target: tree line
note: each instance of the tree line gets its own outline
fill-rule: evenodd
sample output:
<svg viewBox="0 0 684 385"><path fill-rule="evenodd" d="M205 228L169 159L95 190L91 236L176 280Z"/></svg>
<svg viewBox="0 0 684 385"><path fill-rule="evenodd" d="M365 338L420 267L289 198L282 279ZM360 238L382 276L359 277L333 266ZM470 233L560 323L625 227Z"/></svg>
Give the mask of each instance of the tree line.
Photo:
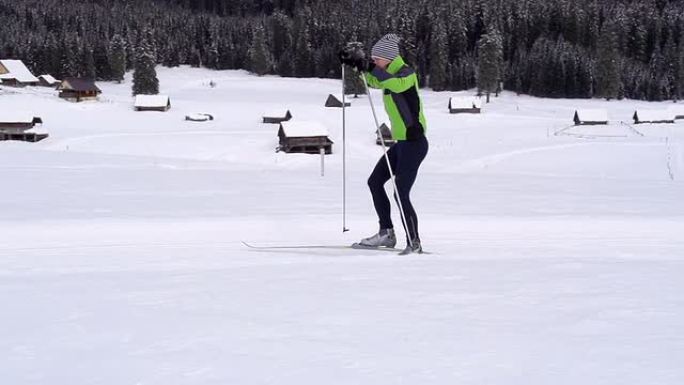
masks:
<svg viewBox="0 0 684 385"><path fill-rule="evenodd" d="M258 74L277 74L281 76L339 78L342 73L336 52L349 41L360 41L367 49L384 33L393 32L403 37L402 54L417 70L422 85L437 90L462 90L477 87L486 92L495 91L502 82L505 89L536 96L582 98L596 97L653 100L676 100L684 97L684 2L665 0L342 0L334 1L288 0L0 0L0 57L22 59L35 73L50 73L57 77L83 76L101 80L121 80L124 71L134 68L143 56L147 60L145 68L159 64L172 67L184 64L215 69L246 69Z"/></svg>

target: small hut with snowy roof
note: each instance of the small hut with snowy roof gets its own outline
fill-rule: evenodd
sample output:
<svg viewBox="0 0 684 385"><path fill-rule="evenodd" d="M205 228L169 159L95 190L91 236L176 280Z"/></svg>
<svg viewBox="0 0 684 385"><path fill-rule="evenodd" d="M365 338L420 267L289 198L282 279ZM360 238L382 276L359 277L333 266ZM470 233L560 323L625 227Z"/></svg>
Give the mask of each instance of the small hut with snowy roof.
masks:
<svg viewBox="0 0 684 385"><path fill-rule="evenodd" d="M607 111L604 109L577 109L575 112L573 120L574 120L575 125L607 125L609 120Z"/></svg>
<svg viewBox="0 0 684 385"><path fill-rule="evenodd" d="M654 123L674 123L675 121L673 113L667 110L636 110L633 116L634 122L635 124Z"/></svg>
<svg viewBox="0 0 684 385"><path fill-rule="evenodd" d="M56 79L52 76L48 74L43 74L45 75L41 75L38 77L39 81L39 85L45 87L55 87L59 85L60 81Z"/></svg>
<svg viewBox="0 0 684 385"><path fill-rule="evenodd" d="M468 113L477 114L481 113L481 99L462 97L450 97L448 106L450 114L463 113Z"/></svg>
<svg viewBox="0 0 684 385"><path fill-rule="evenodd" d="M21 60L0 60L0 83L5 86L24 87L22 86L36 85L39 83L39 79L34 76Z"/></svg>
<svg viewBox="0 0 684 385"><path fill-rule="evenodd" d="M71 101L79 102L87 100L96 100L101 91L92 80L80 78L69 78L62 81L56 90L60 91L59 97Z"/></svg>
<svg viewBox="0 0 684 385"><path fill-rule="evenodd" d="M0 112L0 141L9 140L15 140L32 142L36 142L48 137L47 133L38 132L34 130L35 126L43 123L42 119L31 114L11 112Z"/></svg>
<svg viewBox="0 0 684 385"><path fill-rule="evenodd" d="M328 138L329 134L327 130L321 123L314 121L288 121L280 123L278 134L279 138L279 146L277 151L283 151L287 153L297 153L320 154L322 148L326 154L332 154L332 146L333 142Z"/></svg>
<svg viewBox="0 0 684 385"><path fill-rule="evenodd" d="M170 99L168 95L145 95L141 94L135 96L134 109L137 111L157 111L164 112L168 111L171 107Z"/></svg>
<svg viewBox="0 0 684 385"><path fill-rule="evenodd" d="M282 114L282 111L278 112L269 112L264 114L262 120L263 118L263 123L272 124L278 124L285 121L289 121L292 117L290 110L286 110L285 114Z"/></svg>

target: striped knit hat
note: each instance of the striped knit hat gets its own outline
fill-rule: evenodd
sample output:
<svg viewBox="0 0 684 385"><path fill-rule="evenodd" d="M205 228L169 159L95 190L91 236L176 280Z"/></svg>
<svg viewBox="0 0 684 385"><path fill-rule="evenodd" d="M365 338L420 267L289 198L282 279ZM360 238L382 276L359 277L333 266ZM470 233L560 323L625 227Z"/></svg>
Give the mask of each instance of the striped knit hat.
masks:
<svg viewBox="0 0 684 385"><path fill-rule="evenodd" d="M392 61L399 55L399 45L400 37L395 34L390 33L382 37L372 48L371 53L371 57L377 57L385 59Z"/></svg>

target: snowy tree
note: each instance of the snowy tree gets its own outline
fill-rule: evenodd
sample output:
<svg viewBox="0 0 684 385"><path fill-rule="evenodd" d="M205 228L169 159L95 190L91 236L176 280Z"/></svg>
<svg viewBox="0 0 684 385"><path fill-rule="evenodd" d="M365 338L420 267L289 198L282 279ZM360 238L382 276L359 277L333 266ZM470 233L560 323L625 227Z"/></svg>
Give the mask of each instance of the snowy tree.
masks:
<svg viewBox="0 0 684 385"><path fill-rule="evenodd" d="M449 55L448 49L446 31L444 25L441 21L435 23L432 33L430 48L430 68L429 85L433 90L438 91L445 90L448 86L448 53Z"/></svg>
<svg viewBox="0 0 684 385"><path fill-rule="evenodd" d="M304 77L311 76L312 72L313 54L310 42L308 28L303 26L298 34L295 46L294 55L294 75L297 77Z"/></svg>
<svg viewBox="0 0 684 385"><path fill-rule="evenodd" d="M117 34L112 38L110 49L110 56L111 78L116 81L120 83L122 82L126 71L126 56L125 43L121 35Z"/></svg>
<svg viewBox="0 0 684 385"><path fill-rule="evenodd" d="M257 25L253 34L250 48L248 52L250 65L250 70L260 76L269 73L273 67L273 61L270 53L268 49L265 33L263 26Z"/></svg>
<svg viewBox="0 0 684 385"><path fill-rule="evenodd" d="M155 56L151 45L147 39L143 39L137 49L137 54L136 63L133 75L133 88L132 86L133 95L144 94L159 94L159 81L156 75L155 64Z"/></svg>
<svg viewBox="0 0 684 385"><path fill-rule="evenodd" d="M684 96L684 30L681 31L679 42L677 60L675 81L676 97L677 100L681 100Z"/></svg>
<svg viewBox="0 0 684 385"><path fill-rule="evenodd" d="M478 89L486 94L487 98L487 103L489 103L489 97L491 92L497 92L498 84L501 78L502 46L502 41L500 35L496 30L482 36L479 41L478 46L479 59L478 62Z"/></svg>
<svg viewBox="0 0 684 385"><path fill-rule="evenodd" d="M276 72L281 75L286 76L292 76L294 71L292 49L293 51L292 30L292 22L288 16L281 12L277 12L272 15L271 22L271 34L272 38L271 45L275 62Z"/></svg>
<svg viewBox="0 0 684 385"><path fill-rule="evenodd" d="M95 70L98 80L112 80L112 72L110 64L109 53L109 48L106 39L100 39L94 49L93 54L94 58Z"/></svg>
<svg viewBox="0 0 684 385"><path fill-rule="evenodd" d="M617 37L610 26L606 26L602 32L599 39L597 53L598 58L597 63L596 81L597 83L596 87L597 95L610 100L617 97L620 85L618 47L617 46Z"/></svg>
<svg viewBox="0 0 684 385"><path fill-rule="evenodd" d="M97 76L94 57L92 49L85 47L82 52L83 58L83 67L80 72L78 76L93 80L97 79Z"/></svg>
<svg viewBox="0 0 684 385"><path fill-rule="evenodd" d="M63 78L68 77L76 77L79 72L79 65L80 61L78 57L79 48L75 39L71 41L65 41L62 48L61 65L61 70L59 76Z"/></svg>

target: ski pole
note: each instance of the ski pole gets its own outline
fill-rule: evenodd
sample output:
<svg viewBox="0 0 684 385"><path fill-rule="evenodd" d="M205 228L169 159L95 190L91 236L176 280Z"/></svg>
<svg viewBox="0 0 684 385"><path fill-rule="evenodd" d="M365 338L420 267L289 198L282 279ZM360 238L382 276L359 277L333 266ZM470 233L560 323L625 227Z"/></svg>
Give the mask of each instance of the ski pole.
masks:
<svg viewBox="0 0 684 385"><path fill-rule="evenodd" d="M387 149L378 119L376 113L369 88L366 78L360 73L359 75L363 81L371 108L375 124L377 135L379 136L381 143L384 157L387 163L396 200L399 206L402 224L407 235L409 246L413 249L413 243L411 237L411 235L408 230L408 226L398 190L392 166L387 153Z"/></svg>
<svg viewBox="0 0 684 385"><path fill-rule="evenodd" d="M343 233L350 230L346 227L346 110L345 87L345 66L343 63L341 66L342 80L342 136L343 140L342 142L343 154L342 165L343 187Z"/></svg>

